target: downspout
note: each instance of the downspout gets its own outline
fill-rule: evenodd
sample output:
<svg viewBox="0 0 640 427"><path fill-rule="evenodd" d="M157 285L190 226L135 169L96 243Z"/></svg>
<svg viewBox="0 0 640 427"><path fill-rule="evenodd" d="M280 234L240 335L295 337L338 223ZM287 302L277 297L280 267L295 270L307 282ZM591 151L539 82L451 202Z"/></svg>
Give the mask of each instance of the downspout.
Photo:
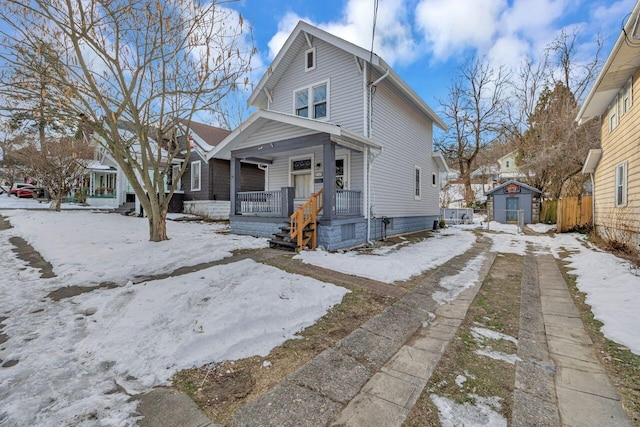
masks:
<svg viewBox="0 0 640 427"><path fill-rule="evenodd" d="M595 209L595 203L596 199L595 188L595 184L594 173L592 172L591 171L590 176L592 187L592 214L593 232L595 232L596 228L596 223L595 218L596 220Z"/></svg>
<svg viewBox="0 0 640 427"><path fill-rule="evenodd" d="M367 186L366 190L367 194L367 242L369 245L373 245L371 238L371 207L372 209L371 200L371 171L374 160L382 153L382 149L375 154L371 154L371 151L367 149ZM370 140L372 136L372 113L373 105L372 100L374 87L383 80L390 74L390 70L388 68L385 73L380 77L368 86L367 96L368 94L368 117L367 136Z"/></svg>

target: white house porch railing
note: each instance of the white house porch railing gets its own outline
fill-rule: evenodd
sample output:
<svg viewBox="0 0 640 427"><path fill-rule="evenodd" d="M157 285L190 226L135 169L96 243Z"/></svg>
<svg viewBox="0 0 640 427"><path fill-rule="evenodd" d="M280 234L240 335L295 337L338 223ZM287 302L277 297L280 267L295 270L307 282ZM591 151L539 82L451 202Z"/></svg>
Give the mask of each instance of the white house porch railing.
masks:
<svg viewBox="0 0 640 427"><path fill-rule="evenodd" d="M336 216L360 216L362 213L362 200L360 191L344 190L336 190Z"/></svg>
<svg viewBox="0 0 640 427"><path fill-rule="evenodd" d="M240 214L249 215L281 216L282 212L282 194L281 190L277 190L273 191L237 192L236 203L237 207L236 212Z"/></svg>

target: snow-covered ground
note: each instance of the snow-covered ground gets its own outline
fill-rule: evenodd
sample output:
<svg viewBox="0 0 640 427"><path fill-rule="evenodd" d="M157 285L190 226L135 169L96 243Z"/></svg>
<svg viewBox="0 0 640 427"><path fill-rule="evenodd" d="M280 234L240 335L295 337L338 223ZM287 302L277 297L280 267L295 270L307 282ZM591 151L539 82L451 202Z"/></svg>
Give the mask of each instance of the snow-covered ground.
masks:
<svg viewBox="0 0 640 427"><path fill-rule="evenodd" d="M9 196L5 193L0 195L0 209L27 209L46 210L51 208L51 202L45 201L40 201L29 198L20 198L13 196ZM81 204L69 203L61 203L61 209L66 210L104 210L108 211L113 209L113 207L107 206L85 206Z"/></svg>
<svg viewBox="0 0 640 427"><path fill-rule="evenodd" d="M29 425L48 426L71 425L102 425L132 425L136 403L128 401L130 395L164 384L179 370L212 362L263 355L321 317L347 293L346 289L247 260L211 268L180 276L134 284L129 281L135 277L170 272L179 267L230 257L232 249L265 248L267 240L219 233L225 226L220 224L168 221L167 228L171 240L159 243L148 242L147 220L113 214L12 210L0 210L14 227L0 232L0 317L4 317L2 333L9 338L0 348L0 380L0 426ZM9 241L13 236L25 239L52 264L57 277L42 280L39 272L17 258ZM55 302L45 296L52 290L71 285L95 285L101 282L113 282L121 286L114 289L101 289Z"/></svg>
<svg viewBox="0 0 640 427"><path fill-rule="evenodd" d="M0 425L96 425L96 418L104 425L130 425L136 404L128 401L130 395L168 382L175 372L186 367L268 353L273 348L318 319L343 298L346 289L247 260L210 268L180 276L134 284L129 280L228 257L233 249L266 247L266 240L227 234L221 224L168 221L169 242L148 243L147 220L105 213L0 210L14 227L0 233L0 317L5 317L2 332L10 339L0 347L0 407ZM640 311L635 309L640 297L640 277L633 275L627 262L591 247L577 234L527 236L516 232L513 226L490 226L493 251L523 254L528 249L557 256L563 249L571 252L567 259L597 318L604 322L604 334L640 355ZM404 280L443 263L468 249L476 238L469 230L459 227L446 229L421 242L378 249L370 254L302 252L301 260L331 269L390 283ZM18 236L26 240L52 264L56 277L42 280L38 271L24 264L11 250L10 238ZM443 284L448 291L440 296L445 303L476 279L482 256L470 260L468 266ZM95 285L105 281L119 284L119 288L98 290L56 302L45 296L52 290L71 285ZM490 412L485 404L483 417Z"/></svg>
<svg viewBox="0 0 640 427"><path fill-rule="evenodd" d="M443 264L453 257L463 253L471 247L476 239L473 234L454 228L448 228L434 234L434 237L428 238L417 244L394 247L393 250L386 249L375 251L370 255L363 255L356 252L338 253L331 253L324 251L304 251L295 257L307 263L327 268L344 273L361 276L388 283L410 279L412 277L432 268Z"/></svg>

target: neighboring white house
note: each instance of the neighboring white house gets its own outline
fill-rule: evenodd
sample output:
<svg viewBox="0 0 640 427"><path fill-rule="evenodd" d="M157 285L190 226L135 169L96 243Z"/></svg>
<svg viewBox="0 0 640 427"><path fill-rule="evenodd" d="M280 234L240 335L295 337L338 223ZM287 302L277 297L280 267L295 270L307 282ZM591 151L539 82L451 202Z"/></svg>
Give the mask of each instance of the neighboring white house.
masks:
<svg viewBox="0 0 640 427"><path fill-rule="evenodd" d="M85 179L86 203L91 206L119 208L127 205L136 212L141 214L141 206L127 178L113 157L98 140L99 136L94 134L95 142L94 160L90 162L87 168L87 175ZM123 140L130 140L134 138L133 134L125 129L118 129ZM178 190L173 194L176 200L181 198L182 190ZM165 177L165 188L168 192L167 179L171 179L170 175ZM174 158L173 162L178 166L182 160ZM134 144L134 149L139 148L139 144ZM151 141L154 145L158 143ZM170 212L174 210L170 208Z"/></svg>
<svg viewBox="0 0 640 427"><path fill-rule="evenodd" d="M432 129L434 125L446 130L447 126L425 102L377 55L304 22L299 22L249 98L249 104L258 109L207 156L231 159L231 229L233 233L269 236L278 232L295 208L309 200L311 195L321 190L323 209L316 227L318 244L332 250L362 244L383 234L396 234L431 228L439 217L439 173L449 171L442 155L433 152ZM267 167L265 192L244 192L240 184L240 161L258 162Z"/></svg>

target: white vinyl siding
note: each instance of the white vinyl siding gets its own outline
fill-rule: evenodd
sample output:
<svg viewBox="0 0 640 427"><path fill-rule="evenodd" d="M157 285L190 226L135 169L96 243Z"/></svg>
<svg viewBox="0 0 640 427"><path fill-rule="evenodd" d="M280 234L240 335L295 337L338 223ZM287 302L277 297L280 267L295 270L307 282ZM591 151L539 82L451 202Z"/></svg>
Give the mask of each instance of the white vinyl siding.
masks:
<svg viewBox="0 0 640 427"><path fill-rule="evenodd" d="M627 202L627 161L616 166L615 171L615 207L622 207L626 206Z"/></svg>
<svg viewBox="0 0 640 427"><path fill-rule="evenodd" d="M305 72L303 65L305 61L305 52L310 48L305 44L300 46L293 61L294 65L288 68L271 91L273 101L269 106L270 110L291 114L295 109L293 93L297 90L305 88L324 82L330 82L327 88L328 111L329 121L359 134L363 134L363 116L364 112L363 87L363 77L352 55L322 41L316 38L313 42L316 52L316 68L311 72Z"/></svg>
<svg viewBox="0 0 640 427"><path fill-rule="evenodd" d="M375 209L377 216L397 217L435 215L439 215L439 192L436 186L422 186L419 200L415 195L415 166L419 167L422 179L431 175L438 170L432 156L432 122L420 112L396 89L391 87L388 81L384 80L378 84L373 100L372 139L384 147L383 153L373 162L371 176L371 202ZM372 79L379 78L375 74Z"/></svg>
<svg viewBox="0 0 640 427"><path fill-rule="evenodd" d="M199 160L191 163L191 191L201 191L201 161Z"/></svg>

